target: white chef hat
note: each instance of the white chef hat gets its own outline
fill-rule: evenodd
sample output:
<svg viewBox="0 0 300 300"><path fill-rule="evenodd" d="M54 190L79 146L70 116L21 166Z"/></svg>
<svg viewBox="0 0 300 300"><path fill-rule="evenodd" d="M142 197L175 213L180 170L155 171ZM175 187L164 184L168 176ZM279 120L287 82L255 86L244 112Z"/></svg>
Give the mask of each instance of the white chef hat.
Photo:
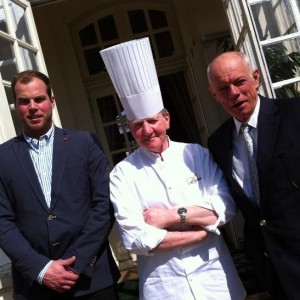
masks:
<svg viewBox="0 0 300 300"><path fill-rule="evenodd" d="M157 75L154 61L149 40L149 38L143 38L119 44L100 51L101 56L126 113L128 119L133 120L146 118L156 114L164 108Z"/></svg>

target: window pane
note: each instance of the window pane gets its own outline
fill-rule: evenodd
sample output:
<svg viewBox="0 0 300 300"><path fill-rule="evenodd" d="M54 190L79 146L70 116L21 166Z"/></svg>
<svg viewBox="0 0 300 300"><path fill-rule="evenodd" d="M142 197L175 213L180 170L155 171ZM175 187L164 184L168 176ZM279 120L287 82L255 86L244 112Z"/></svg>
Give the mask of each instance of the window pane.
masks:
<svg viewBox="0 0 300 300"><path fill-rule="evenodd" d="M168 22L165 14L163 11L153 10L148 10L151 23L153 29L158 29L163 27L167 27L168 26Z"/></svg>
<svg viewBox="0 0 300 300"><path fill-rule="evenodd" d="M122 111L121 116L121 118L119 114L116 118L117 124L118 129L121 134L125 134L126 131L126 133L130 132L130 130L128 124L128 119L127 119L125 111Z"/></svg>
<svg viewBox="0 0 300 300"><path fill-rule="evenodd" d="M11 1L9 1L9 5L11 9L12 17L14 22L15 28L15 33L17 38L25 42L30 43L31 43L29 32L25 16L25 10L13 2Z"/></svg>
<svg viewBox="0 0 300 300"><path fill-rule="evenodd" d="M10 81L13 75L17 72L16 61L13 54L12 45L7 41L0 38L0 69L1 75L4 80Z"/></svg>
<svg viewBox="0 0 300 300"><path fill-rule="evenodd" d="M291 84L283 86L282 88L276 89L275 90L276 98L288 98L299 97L300 95L300 84L299 82L297 83Z"/></svg>
<svg viewBox="0 0 300 300"><path fill-rule="evenodd" d="M84 53L85 58L88 69L88 70L91 75L100 73L105 70L105 67L103 61L100 56L100 52L99 54L100 49L98 46L97 48L89 49L90 50L85 50Z"/></svg>
<svg viewBox="0 0 300 300"><path fill-rule="evenodd" d="M11 113L11 114L13 121L16 133L19 134L22 132L22 126L19 120L15 109L12 92L10 88L5 86L5 90L7 99L10 107Z"/></svg>
<svg viewBox="0 0 300 300"><path fill-rule="evenodd" d="M116 116L118 115L116 107L115 108L114 98L111 94L110 96L103 97L99 99L97 99L97 103L99 111L102 121L104 124L109 122L116 121Z"/></svg>
<svg viewBox="0 0 300 300"><path fill-rule="evenodd" d="M148 31L148 27L146 21L145 15L143 10L130 10L132 11L128 11L128 16L129 18L132 31L133 35L134 34L140 33Z"/></svg>
<svg viewBox="0 0 300 300"><path fill-rule="evenodd" d="M101 19L98 20L98 24L101 36L103 42L113 40L118 38L117 28L116 27L114 19L112 15L101 18Z"/></svg>
<svg viewBox="0 0 300 300"><path fill-rule="evenodd" d="M293 77L299 76L300 64L300 51L299 47L300 43L300 38L296 39L281 42L266 46L263 46L263 49L270 74L273 83L288 79L295 78Z"/></svg>
<svg viewBox="0 0 300 300"><path fill-rule="evenodd" d="M293 33L298 31L296 25L295 20L291 6L289 0L280 0L282 1L274 0L269 0L271 1L266 1L252 5L251 6L252 11L259 36L259 38L261 41L282 36L288 34Z"/></svg>
<svg viewBox="0 0 300 300"><path fill-rule="evenodd" d="M165 31L167 32L158 33L154 35L158 51L159 57L161 58L170 56L174 55L174 52L175 50L171 35L169 31Z"/></svg>
<svg viewBox="0 0 300 300"><path fill-rule="evenodd" d="M92 45L97 43L97 38L94 26L94 24L90 24L80 31L79 34L82 46Z"/></svg>
<svg viewBox="0 0 300 300"><path fill-rule="evenodd" d="M0 3L0 30L4 32L8 33L6 22L6 20L3 7L1 3L1 0Z"/></svg>
<svg viewBox="0 0 300 300"><path fill-rule="evenodd" d="M32 52L24 48L20 47L20 49L23 61L27 69L32 69L37 70L37 66L36 57L35 53Z"/></svg>
<svg viewBox="0 0 300 300"><path fill-rule="evenodd" d="M117 125L115 124L112 125L104 127L106 137L109 145L110 151L118 150L119 149L125 148L127 147L126 144L124 134L120 133L120 132Z"/></svg>

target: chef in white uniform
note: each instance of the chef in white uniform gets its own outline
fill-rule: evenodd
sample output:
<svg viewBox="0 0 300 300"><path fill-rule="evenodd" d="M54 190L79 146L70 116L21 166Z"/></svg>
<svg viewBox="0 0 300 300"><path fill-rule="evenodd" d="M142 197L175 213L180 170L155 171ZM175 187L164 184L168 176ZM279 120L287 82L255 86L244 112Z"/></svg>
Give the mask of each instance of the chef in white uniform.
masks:
<svg viewBox="0 0 300 300"><path fill-rule="evenodd" d="M114 205L116 218L125 248L138 255L138 263L140 300L164 299L177 300L207 299L222 300L230 299L239 300L245 299L246 294L235 268L230 254L218 228L233 218L237 210L228 189L222 173L206 149L197 144L188 144L171 141L167 134L170 124L170 115L164 107L150 45L148 37L120 44L101 51L101 55L127 115L130 131L140 147L114 167L110 175L111 199Z"/></svg>

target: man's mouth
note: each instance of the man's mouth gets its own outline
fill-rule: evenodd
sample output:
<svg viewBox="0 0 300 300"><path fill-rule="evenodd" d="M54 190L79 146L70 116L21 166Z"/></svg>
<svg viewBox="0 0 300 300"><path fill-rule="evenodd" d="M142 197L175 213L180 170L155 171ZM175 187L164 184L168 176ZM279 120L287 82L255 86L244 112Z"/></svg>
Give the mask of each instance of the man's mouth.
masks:
<svg viewBox="0 0 300 300"><path fill-rule="evenodd" d="M237 103L236 102L233 106L232 104L232 108L237 108L241 107L245 102L246 104L246 101L241 101Z"/></svg>
<svg viewBox="0 0 300 300"><path fill-rule="evenodd" d="M33 120L37 120L41 118L41 116L39 115L32 115L34 116L29 116L28 119Z"/></svg>
<svg viewBox="0 0 300 300"><path fill-rule="evenodd" d="M142 139L147 142L148 141L149 141L155 137L156 136L152 136Z"/></svg>

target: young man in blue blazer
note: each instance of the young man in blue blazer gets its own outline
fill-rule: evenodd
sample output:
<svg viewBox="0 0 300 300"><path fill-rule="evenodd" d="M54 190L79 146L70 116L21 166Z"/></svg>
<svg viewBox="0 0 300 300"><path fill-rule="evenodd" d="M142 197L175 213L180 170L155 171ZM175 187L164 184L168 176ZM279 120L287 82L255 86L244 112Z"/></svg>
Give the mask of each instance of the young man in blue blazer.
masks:
<svg viewBox="0 0 300 300"><path fill-rule="evenodd" d="M0 246L12 261L13 290L15 299L45 300L50 299L75 299L80 296L80 299L118 299L116 283L119 278L119 272L109 247L108 237L114 221L112 206L109 199L109 169L107 160L93 134L83 132L60 129L52 124L52 111L55 105L55 100L51 93L50 79L40 72L29 70L14 75L11 86L14 97L16 111L23 126L23 133L0 146Z"/></svg>

